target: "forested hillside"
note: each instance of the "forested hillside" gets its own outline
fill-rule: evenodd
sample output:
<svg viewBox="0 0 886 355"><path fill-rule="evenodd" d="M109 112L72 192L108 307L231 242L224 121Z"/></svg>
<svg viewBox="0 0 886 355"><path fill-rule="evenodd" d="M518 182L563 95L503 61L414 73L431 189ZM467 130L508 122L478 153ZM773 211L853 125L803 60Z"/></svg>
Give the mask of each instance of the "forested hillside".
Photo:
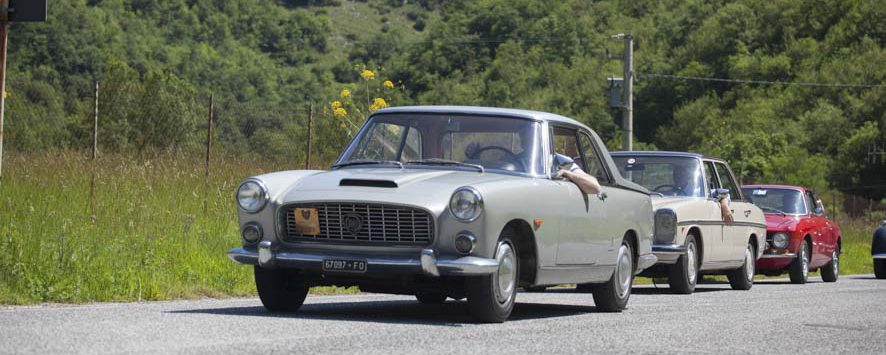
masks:
<svg viewBox="0 0 886 355"><path fill-rule="evenodd" d="M305 127L287 120L287 115L303 115L305 105L316 104L318 119L341 123L342 133L366 115L371 98L386 98L385 104L457 104L514 107L555 112L585 121L615 148L619 147L619 111L608 107L607 77L621 76L621 62L606 59L606 53L620 54L622 43L609 37L616 33L635 35L635 132L641 148L695 151L727 158L744 180L804 184L817 187L886 186L886 159L873 160L868 150L886 144L886 0L638 0L628 1L448 0L239 0L56 0L49 3L49 22L11 25L10 35L6 139L14 153L89 147L92 81L97 78L107 96L100 105L105 132L100 143L103 150L191 149L202 142L205 100L211 92L222 107L247 107L232 117L220 120L218 131L232 155L274 149L261 141L299 136ZM772 85L678 79L647 74L784 82L867 84L876 87ZM330 102L344 99L344 88L354 94L346 112L336 116ZM853 193L885 198L886 188L853 188ZM342 140L320 137L320 150L335 151Z"/></svg>

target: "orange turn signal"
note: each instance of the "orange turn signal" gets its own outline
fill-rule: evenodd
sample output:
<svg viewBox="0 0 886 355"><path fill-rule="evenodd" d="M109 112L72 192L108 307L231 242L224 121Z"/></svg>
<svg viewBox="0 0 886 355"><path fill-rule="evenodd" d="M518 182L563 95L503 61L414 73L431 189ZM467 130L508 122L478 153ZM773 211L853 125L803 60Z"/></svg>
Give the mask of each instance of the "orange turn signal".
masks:
<svg viewBox="0 0 886 355"><path fill-rule="evenodd" d="M535 219L533 222L535 226L536 227L540 227L544 222L543 220L539 219Z"/></svg>

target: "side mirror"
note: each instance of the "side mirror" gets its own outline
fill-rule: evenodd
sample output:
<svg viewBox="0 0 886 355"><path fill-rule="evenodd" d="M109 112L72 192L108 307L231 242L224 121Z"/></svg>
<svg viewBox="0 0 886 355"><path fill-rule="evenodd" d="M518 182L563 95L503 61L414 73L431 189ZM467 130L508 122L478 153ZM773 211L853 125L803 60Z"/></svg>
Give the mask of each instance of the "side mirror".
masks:
<svg viewBox="0 0 886 355"><path fill-rule="evenodd" d="M559 169L568 170L572 168L574 164L574 160L566 155L558 154L554 154L554 160L555 168Z"/></svg>
<svg viewBox="0 0 886 355"><path fill-rule="evenodd" d="M729 190L724 188L720 188L718 189L711 189L711 194L714 199L718 199L721 195L726 195L728 198L729 192Z"/></svg>
<svg viewBox="0 0 886 355"><path fill-rule="evenodd" d="M814 211L814 212L816 215L820 215L824 213L824 211L822 207L816 207Z"/></svg>

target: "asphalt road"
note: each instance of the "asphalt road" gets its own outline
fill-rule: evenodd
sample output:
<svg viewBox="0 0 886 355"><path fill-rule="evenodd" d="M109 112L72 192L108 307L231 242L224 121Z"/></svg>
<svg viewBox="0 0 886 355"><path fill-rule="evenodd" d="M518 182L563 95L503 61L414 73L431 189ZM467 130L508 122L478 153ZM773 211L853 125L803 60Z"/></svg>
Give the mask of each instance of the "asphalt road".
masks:
<svg viewBox="0 0 886 355"><path fill-rule="evenodd" d="M576 354L886 354L886 282L867 275L843 276L836 284L825 284L816 279L808 285L793 285L783 281L760 281L749 291L732 291L727 284L702 284L693 296L673 295L651 286L635 287L627 310L621 313L596 313L591 295L564 289L519 294L512 318L504 324L474 324L468 316L465 302L452 301L436 306L419 305L412 297L379 295L310 296L299 314L281 316L266 313L257 298L63 306L55 305L0 308L0 354L210 353L303 354L531 354L563 353Z"/></svg>

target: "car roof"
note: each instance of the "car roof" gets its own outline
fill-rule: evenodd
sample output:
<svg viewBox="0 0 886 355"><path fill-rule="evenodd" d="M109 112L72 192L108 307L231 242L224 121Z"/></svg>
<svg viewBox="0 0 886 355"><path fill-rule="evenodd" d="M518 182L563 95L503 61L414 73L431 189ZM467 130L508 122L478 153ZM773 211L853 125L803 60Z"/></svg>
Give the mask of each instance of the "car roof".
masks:
<svg viewBox="0 0 886 355"><path fill-rule="evenodd" d="M803 191L808 190L803 186L785 185L773 184L751 184L747 185L742 185L741 188L763 188L782 189L786 189L799 190Z"/></svg>
<svg viewBox="0 0 886 355"><path fill-rule="evenodd" d="M427 105L423 106L408 106L390 107L376 111L373 115L391 113L419 113L442 114L494 115L499 116L508 116L533 120L563 123L582 127L591 130L589 127L573 119L563 116L546 112L507 108L472 106L460 106Z"/></svg>
<svg viewBox="0 0 886 355"><path fill-rule="evenodd" d="M716 157L708 156L702 154L686 152L666 151L614 151L609 153L613 156L661 156L680 157L684 157L706 159L725 161L724 159Z"/></svg>

